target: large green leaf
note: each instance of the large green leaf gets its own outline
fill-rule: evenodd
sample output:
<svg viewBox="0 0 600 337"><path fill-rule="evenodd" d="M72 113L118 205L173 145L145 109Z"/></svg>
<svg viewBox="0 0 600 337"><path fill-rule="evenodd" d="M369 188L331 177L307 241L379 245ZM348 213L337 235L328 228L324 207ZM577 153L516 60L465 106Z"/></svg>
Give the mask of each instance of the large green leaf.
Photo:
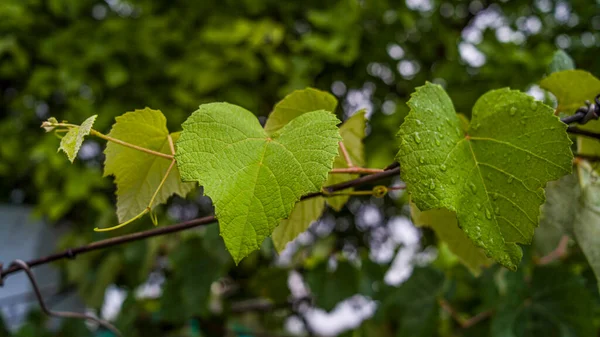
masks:
<svg viewBox="0 0 600 337"><path fill-rule="evenodd" d="M302 90L297 90L289 94L282 100L276 104L265 125L265 129L267 133L271 134L282 128L293 119L305 113L318 110L324 110L334 112L338 103L336 97L326 92L312 88L306 88Z"/></svg>
<svg viewBox="0 0 600 337"><path fill-rule="evenodd" d="M93 125L98 115L93 115L85 120L80 126L71 128L69 130L64 136L61 140L59 150L62 150L67 156L70 161L73 162L77 155L84 141L84 137L88 135L91 131Z"/></svg>
<svg viewBox="0 0 600 337"><path fill-rule="evenodd" d="M266 132L252 113L240 107L225 103L204 104L184 122L181 136L178 142L176 157L183 179L187 181L197 181L204 187L206 194L212 198L223 238L236 263L259 247L264 238L270 235L281 220L289 216L295 203L305 194L319 191L327 177L338 151L338 143L341 139L337 126L339 121L332 113L322 110L302 114L274 133Z"/></svg>
<svg viewBox="0 0 600 337"><path fill-rule="evenodd" d="M489 266L492 262L479 247L475 246L471 240L466 235L458 226L456 214L446 209L434 209L422 212L411 201L411 214L413 222L416 226L426 226L432 228L440 239L446 243L450 251L457 256L460 261L475 275L481 274L481 267Z"/></svg>
<svg viewBox="0 0 600 337"><path fill-rule="evenodd" d="M104 175L114 175L117 188L117 213L119 221L123 222L136 216L146 208L170 165L169 159L162 158L111 142L108 142L105 152L106 157ZM166 124L166 119L160 110L144 109L126 113L118 117L108 136L121 140L128 143L162 153L171 154L168 138L169 134ZM175 194L184 196L194 188L195 184L182 182L177 167L174 166L151 207L164 203L171 196ZM179 132L170 134L174 143L179 137Z"/></svg>
<svg viewBox="0 0 600 337"><path fill-rule="evenodd" d="M547 181L554 180L571 171L572 155L565 125L554 115L552 109L534 100L524 93L503 89L491 91L481 97L473 107L473 118L466 133L461 130L459 120L450 99L441 86L429 83L417 89L408 103L411 109L399 131L400 148L397 158L402 168L402 177L413 200L419 209L424 211L443 207L457 214L458 224L475 244L485 250L486 254L510 269L516 269L523 253L517 243L529 244L538 223L539 207L545 201L543 188Z"/></svg>
<svg viewBox="0 0 600 337"><path fill-rule="evenodd" d="M365 164L365 154L363 142L365 135L366 119L364 109L357 112L345 121L340 128L340 133L342 137L344 145L354 166L362 168ZM340 211L349 199L350 195L341 195L339 196L325 198L327 202L335 211ZM357 178L356 174L337 174L330 174L325 185L332 185ZM347 168L347 162L341 153L336 158L334 162L334 168Z"/></svg>

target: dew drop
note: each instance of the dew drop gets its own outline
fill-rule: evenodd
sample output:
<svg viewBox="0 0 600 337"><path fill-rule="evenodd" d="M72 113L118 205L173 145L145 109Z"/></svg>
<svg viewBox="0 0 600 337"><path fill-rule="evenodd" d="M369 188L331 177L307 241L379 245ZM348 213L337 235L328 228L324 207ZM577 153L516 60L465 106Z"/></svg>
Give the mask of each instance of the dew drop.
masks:
<svg viewBox="0 0 600 337"><path fill-rule="evenodd" d="M492 219L492 215L489 209L486 208L485 213L487 219L490 220Z"/></svg>
<svg viewBox="0 0 600 337"><path fill-rule="evenodd" d="M512 193L511 197L514 198L516 197L516 193Z"/></svg>
<svg viewBox="0 0 600 337"><path fill-rule="evenodd" d="M492 199L495 200L499 199L498 198L498 194L497 193L493 193L492 195Z"/></svg>
<svg viewBox="0 0 600 337"><path fill-rule="evenodd" d="M432 190L434 190L436 186L434 181L432 179L429 186L429 188Z"/></svg>
<svg viewBox="0 0 600 337"><path fill-rule="evenodd" d="M513 182L513 178L514 177L510 176L507 181L508 184L511 184Z"/></svg>
<svg viewBox="0 0 600 337"><path fill-rule="evenodd" d="M424 164L425 160L424 157L420 157L419 162L422 164Z"/></svg>
<svg viewBox="0 0 600 337"><path fill-rule="evenodd" d="M476 194L477 190L476 186L475 184L471 182L470 184L469 182L469 186L473 194Z"/></svg>
<svg viewBox="0 0 600 337"><path fill-rule="evenodd" d="M441 144L440 140L436 139L435 140L435 144L438 146L442 145Z"/></svg>
<svg viewBox="0 0 600 337"><path fill-rule="evenodd" d="M481 210L482 209L482 205L479 203L476 204L477 209Z"/></svg>
<svg viewBox="0 0 600 337"><path fill-rule="evenodd" d="M440 132L441 132L442 129L440 125L437 126L437 131Z"/></svg>
<svg viewBox="0 0 600 337"><path fill-rule="evenodd" d="M456 184L456 180L453 178L451 178L451 182L452 184Z"/></svg>
<svg viewBox="0 0 600 337"><path fill-rule="evenodd" d="M452 125L451 120L449 118L445 118L445 120L448 125Z"/></svg>
<svg viewBox="0 0 600 337"><path fill-rule="evenodd" d="M440 169L441 171L445 171L447 170L447 166L445 164L441 164Z"/></svg>
<svg viewBox="0 0 600 337"><path fill-rule="evenodd" d="M494 209L494 213L497 215L501 214L500 213L500 211L499 207L497 207Z"/></svg>
<svg viewBox="0 0 600 337"><path fill-rule="evenodd" d="M423 123L419 120L416 120L416 124L419 126L423 125L421 124Z"/></svg>
<svg viewBox="0 0 600 337"><path fill-rule="evenodd" d="M537 107L537 103L538 102L534 101L530 104L530 108L532 109L536 109Z"/></svg>
<svg viewBox="0 0 600 337"><path fill-rule="evenodd" d="M513 116L515 115L517 111L516 107L511 107L510 110L510 115Z"/></svg>
<svg viewBox="0 0 600 337"><path fill-rule="evenodd" d="M415 131L414 136L414 140L417 144L421 143L421 139L417 131L416 133Z"/></svg>

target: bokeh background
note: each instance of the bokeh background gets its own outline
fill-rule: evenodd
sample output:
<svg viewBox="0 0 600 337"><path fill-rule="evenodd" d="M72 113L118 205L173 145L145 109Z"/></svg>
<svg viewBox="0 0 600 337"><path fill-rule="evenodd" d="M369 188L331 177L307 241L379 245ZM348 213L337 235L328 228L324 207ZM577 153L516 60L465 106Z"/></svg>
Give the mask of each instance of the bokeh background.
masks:
<svg viewBox="0 0 600 337"><path fill-rule="evenodd" d="M405 0L221 0L183 1L161 0L1 0L0 9L0 261L5 263L153 227L148 217L116 232L96 233L91 229L116 224L113 178L102 178L103 141L87 139L74 165L57 152L59 140L38 127L50 116L76 123L97 113L96 129L107 133L117 115L147 106L165 113L170 131L178 131L182 122L203 102L225 101L243 106L264 120L275 103L289 92L310 86L333 92L340 100L339 117L343 119L365 107L370 119L366 141L367 167L384 167L393 162L397 148L394 136L408 111L405 104L414 88L430 81L443 85L459 111L468 115L475 100L486 91L506 86L528 92L541 100L546 94L536 85L545 75L554 52L559 48L571 55L578 67L600 75L600 4L597 0L475 1ZM36 271L46 298L54 306L93 313L112 321L128 336L595 336L600 325L600 300L591 269L574 244L565 258L543 267L534 262L543 252L527 246L522 266L515 274L494 265L475 278L429 231L415 228L410 221L405 196L399 191L382 199L355 197L340 213L327 212L279 256L269 240L236 268L224 247L217 225L142 241L82 256ZM39 312L25 279L11 276L0 290L0 336L111 336L108 332L83 322L50 320ZM213 213L211 203L200 189L185 198L175 198L158 210L160 227ZM481 321L467 327L459 321L481 314Z"/></svg>

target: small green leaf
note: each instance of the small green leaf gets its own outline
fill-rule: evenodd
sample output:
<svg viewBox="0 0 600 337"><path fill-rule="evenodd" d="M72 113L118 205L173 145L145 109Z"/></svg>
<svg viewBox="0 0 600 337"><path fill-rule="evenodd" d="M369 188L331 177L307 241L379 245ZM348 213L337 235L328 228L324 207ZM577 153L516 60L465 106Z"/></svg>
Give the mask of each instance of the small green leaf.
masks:
<svg viewBox="0 0 600 337"><path fill-rule="evenodd" d="M573 60L565 51L561 50L557 50L553 55L552 61L549 65L548 69L549 73L553 73L562 71L575 69L575 65Z"/></svg>
<svg viewBox="0 0 600 337"><path fill-rule="evenodd" d="M547 181L558 179L571 171L572 154L570 148L571 143L565 131L566 127L553 113L552 109L521 92L504 89L491 91L481 97L474 106L470 125L467 134L461 130L461 124L450 99L441 86L428 83L413 94L408 104L412 109L399 130L400 149L397 158L402 168L402 177L415 205L422 211L443 208L457 213L458 224L475 244L485 250L486 254L510 269L516 269L523 253L517 243L530 244L538 221L539 209L544 200L543 188Z"/></svg>
<svg viewBox="0 0 600 337"><path fill-rule="evenodd" d="M588 165L582 164L577 168L582 182L581 208L577 210L574 224L573 225L573 231L578 244L580 246L598 281L599 291L600 289L600 182L598 174Z"/></svg>
<svg viewBox="0 0 600 337"><path fill-rule="evenodd" d="M291 93L275 105L274 109L269 116L265 125L265 129L268 134L272 134L283 127L293 119L305 113L318 110L324 110L334 112L338 103L336 98L329 93L312 88L308 88L301 90L297 90Z"/></svg>
<svg viewBox="0 0 600 337"><path fill-rule="evenodd" d="M66 153L67 156L70 161L73 162L77 155L80 149L85 137L90 133L93 125L98 115L93 115L87 119L79 126L70 128L69 130L62 139L60 143L59 151L61 150Z"/></svg>
<svg viewBox="0 0 600 337"><path fill-rule="evenodd" d="M184 122L181 136L178 142L176 157L183 179L187 181L198 181L213 200L216 216L219 221L222 235L228 249L237 263L252 251L259 248L264 238L270 235L281 220L289 216L294 205L302 195L320 190L338 152L338 143L341 139L336 125L340 122L332 113L322 110L302 114L274 133L266 132L252 113L240 107L225 103L204 104Z"/></svg>
<svg viewBox="0 0 600 337"><path fill-rule="evenodd" d="M451 252L477 277L481 272L481 268L489 266L492 262L479 247L475 246L471 240L466 235L458 226L458 222L455 214L445 209L435 209L422 212L411 201L411 214L413 222L416 226L427 226L434 230L439 239L446 243Z"/></svg>
<svg viewBox="0 0 600 337"><path fill-rule="evenodd" d="M117 188L117 213L119 222L123 222L136 216L146 208L170 165L170 160L114 143L109 141L104 152L106 156L105 163L104 176L114 175ZM166 119L161 111L147 108L126 113L118 117L108 136L141 147L162 153L171 154L168 137L169 132L166 126ZM173 194L184 196L194 188L195 184L182 182L177 167L174 167L158 194L152 206L153 207L166 202ZM171 134L173 142L177 141L180 132Z"/></svg>
<svg viewBox="0 0 600 337"><path fill-rule="evenodd" d="M571 115L580 107L584 105L586 100L592 101L600 92L600 80L588 72L581 70L568 70L553 73L540 82L541 87L551 92L556 96L558 103L557 111Z"/></svg>
<svg viewBox="0 0 600 337"><path fill-rule="evenodd" d="M281 223L277 226L273 232L272 237L274 245L278 252L283 251L288 243L296 238L298 235L307 230L312 223L320 218L325 208L325 201L323 197L317 197L297 202L288 218L281 221Z"/></svg>
<svg viewBox="0 0 600 337"><path fill-rule="evenodd" d="M365 134L366 121L365 110L360 110L345 121L340 128L340 133L342 137L344 145L354 166L362 168L365 164L365 157L363 141ZM343 195L339 196L325 198L327 202L335 211L340 211L349 199L350 195ZM327 186L358 178L357 174L339 174L330 174L326 183ZM334 168L348 168L347 164L341 152L336 158L334 162ZM354 189L349 189L348 192Z"/></svg>

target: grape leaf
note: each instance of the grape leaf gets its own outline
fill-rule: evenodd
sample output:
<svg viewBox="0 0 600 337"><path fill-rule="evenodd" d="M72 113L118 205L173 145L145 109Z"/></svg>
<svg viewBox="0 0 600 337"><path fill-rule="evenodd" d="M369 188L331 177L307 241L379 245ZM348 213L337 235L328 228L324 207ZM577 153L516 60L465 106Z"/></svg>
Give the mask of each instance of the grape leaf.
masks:
<svg viewBox="0 0 600 337"><path fill-rule="evenodd" d="M203 104L183 124L183 131L179 140L176 158L183 179L187 181L198 181L204 188L206 194L212 198L223 238L236 263L259 247L264 238L270 235L281 220L289 216L295 203L305 194L319 191L333 165L333 161L338 152L338 143L341 139L336 125L340 122L332 113L322 110L301 114L273 134L266 132L252 113L240 107L226 103Z"/></svg>
<svg viewBox="0 0 600 337"><path fill-rule="evenodd" d="M146 208L170 165L170 160L120 145L109 141L104 152L106 156L104 172L104 176L114 175L117 188L117 213L119 221L123 222L136 216ZM171 154L168 138L169 132L166 126L166 117L158 110L147 108L126 113L118 117L108 136L121 140L125 142L162 153ZM182 183L177 167L174 167L158 194L152 207L166 202L169 197L175 194L184 196L196 186L192 183ZM179 132L170 134L174 143L179 137Z"/></svg>
<svg viewBox="0 0 600 337"><path fill-rule="evenodd" d="M567 53L562 50L557 50L554 54L551 62L548 67L549 73L559 72L560 71L571 70L575 68L575 65L573 60Z"/></svg>
<svg viewBox="0 0 600 337"><path fill-rule="evenodd" d="M452 253L456 255L461 262L476 276L480 275L482 266L486 267L490 265L491 261L480 248L476 247L473 243L458 226L456 215L452 212L445 209L433 209L428 211L422 212L411 201L411 214L414 224L419 227L426 226L434 230L439 239L445 242Z"/></svg>
<svg viewBox="0 0 600 337"><path fill-rule="evenodd" d="M60 143L59 151L62 150L66 154L68 158L72 163L76 157L80 149L85 137L90 133L93 125L98 115L93 115L85 120L80 126L70 128L68 132L65 134Z"/></svg>
<svg viewBox="0 0 600 337"><path fill-rule="evenodd" d="M600 93L600 80L588 72L581 70L567 70L553 73L540 82L541 87L551 92L556 96L558 103L557 111L572 114L588 100L593 101L594 97Z"/></svg>
<svg viewBox="0 0 600 337"><path fill-rule="evenodd" d="M600 178L590 165L584 162L578 165L578 171L582 185L582 191L580 207L576 213L575 220L573 224L573 230L577 243L580 246L598 281L598 286L600 291L600 182Z"/></svg>
<svg viewBox="0 0 600 337"><path fill-rule="evenodd" d="M275 246L278 251L282 251L288 243L294 239L322 215L325 201L333 208L338 211L343 207L350 196L337 196L328 198L317 197L309 201L297 202L288 220L283 220L279 226L274 230L272 237ZM317 110L325 110L333 112L338 104L335 97L329 93L310 88L298 90L286 96L282 101L278 103L268 119L265 129L270 130L277 130L276 126L285 123L302 114ZM342 139L354 165L364 166L364 147L362 142L366 123L365 112L360 110L344 122L340 128ZM358 176L350 174L329 174L328 179L325 185L330 185L355 178ZM334 161L334 168L344 168L349 167L340 152Z"/></svg>
<svg viewBox="0 0 600 337"><path fill-rule="evenodd" d="M335 211L340 211L349 198L349 194L327 198L317 197L297 203L288 219L282 221L280 225L275 229L272 236L275 247L280 252L284 249L287 243L295 239L299 234L303 232L315 221L320 218L325 207L325 200ZM340 132L345 146L354 165L359 166L364 166L364 146L362 142L364 135L366 120L364 115L365 111L359 111L344 122L340 128ZM351 174L330 174L325 185L327 186L356 178L359 175ZM348 167L344 157L340 154L334 159L334 168L344 168Z"/></svg>
<svg viewBox="0 0 600 337"><path fill-rule="evenodd" d="M329 93L312 88L306 88L302 90L297 90L289 94L282 100L276 104L273 110L270 114L265 125L265 132L272 134L283 127L293 119L305 113L318 110L324 110L334 112L338 103L336 98Z"/></svg>
<svg viewBox="0 0 600 337"><path fill-rule="evenodd" d="M530 244L538 221L539 209L544 200L543 186L548 181L557 179L571 171L572 154L570 148L571 143L565 131L567 126L560 122L551 109L523 93L507 89L493 90L482 96L473 107L473 117L467 133L461 131L460 122L450 99L441 86L428 83L415 92L408 103L412 109L399 130L400 149L397 158L402 168L402 177L415 204L421 210L444 208L456 213L459 226L476 245L484 249L486 254L508 268L515 270L523 254L517 243Z"/></svg>
<svg viewBox="0 0 600 337"><path fill-rule="evenodd" d="M366 121L365 110L360 110L345 121L340 128L340 133L342 137L344 145L354 166L362 168L365 164L365 157L363 141L365 134ZM327 202L335 211L340 211L349 199L350 195L341 195L339 196L325 198ZM327 186L358 178L357 174L339 174L330 174L326 183ZM347 168L348 166L345 159L341 153L336 158L334 162L334 168ZM346 191L351 191L354 189L350 189Z"/></svg>
<svg viewBox="0 0 600 337"><path fill-rule="evenodd" d="M313 222L320 218L325 208L325 201L323 197L316 197L297 202L291 213L287 219L282 220L273 232L272 237L274 245L278 252L283 251L288 243L296 238L300 234L305 231Z"/></svg>

